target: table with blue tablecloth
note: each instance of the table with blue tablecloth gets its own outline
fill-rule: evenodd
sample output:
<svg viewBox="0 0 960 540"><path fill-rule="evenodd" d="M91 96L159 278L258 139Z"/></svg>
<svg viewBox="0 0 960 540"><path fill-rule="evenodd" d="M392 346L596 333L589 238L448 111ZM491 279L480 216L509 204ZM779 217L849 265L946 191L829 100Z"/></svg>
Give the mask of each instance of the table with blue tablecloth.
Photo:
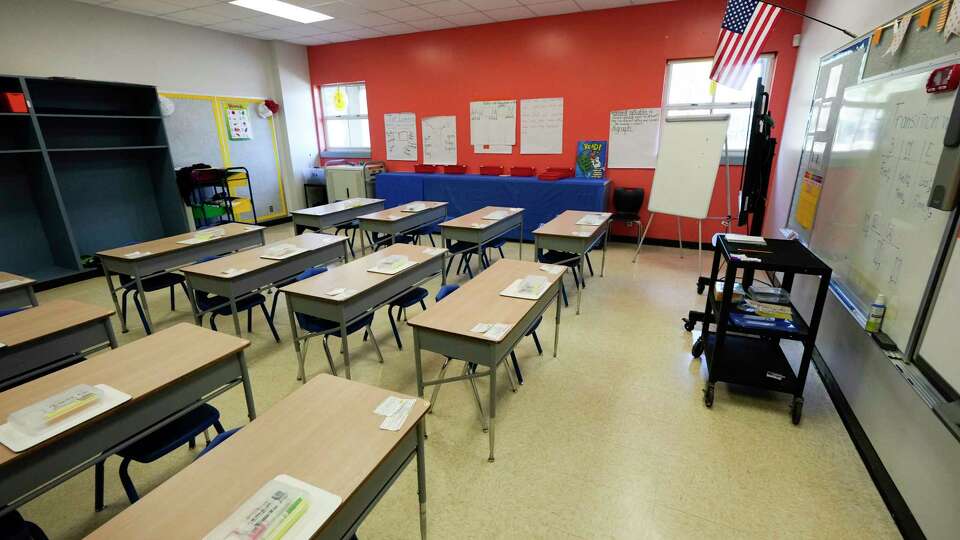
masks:
<svg viewBox="0 0 960 540"><path fill-rule="evenodd" d="M488 206L520 207L525 209L524 222L524 239L532 241L534 229L566 210L605 211L609 179L568 178L556 181L546 181L531 177L429 174L393 172L379 174L376 178L376 197L384 199L387 208L419 200L448 202L448 218L454 218ZM515 240L518 234L514 232L509 235Z"/></svg>

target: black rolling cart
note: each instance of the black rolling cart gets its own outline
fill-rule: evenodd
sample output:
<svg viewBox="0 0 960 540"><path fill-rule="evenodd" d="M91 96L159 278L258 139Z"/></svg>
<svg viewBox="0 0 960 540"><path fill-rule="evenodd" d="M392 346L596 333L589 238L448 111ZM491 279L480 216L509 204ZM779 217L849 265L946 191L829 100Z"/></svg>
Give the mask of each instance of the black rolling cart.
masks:
<svg viewBox="0 0 960 540"><path fill-rule="evenodd" d="M804 387L814 348L817 332L831 277L831 269L797 240L766 239L766 245L731 242L721 235L715 249L700 338L696 341L691 352L697 358L705 351L709 376L704 391L704 403L708 408L713 406L716 382L725 382L792 394L791 419L795 425L801 420ZM796 274L819 276L819 288L810 321L805 321L792 304L792 325L744 319L745 314L732 300L735 284L739 273L744 291L750 287L757 271L782 273L780 286L787 291L791 291ZM799 370L795 373L779 343L784 339L802 342L804 347ZM720 274L721 260L726 266L722 281L724 285L720 302L715 300L715 287ZM744 261L741 256L760 260Z"/></svg>

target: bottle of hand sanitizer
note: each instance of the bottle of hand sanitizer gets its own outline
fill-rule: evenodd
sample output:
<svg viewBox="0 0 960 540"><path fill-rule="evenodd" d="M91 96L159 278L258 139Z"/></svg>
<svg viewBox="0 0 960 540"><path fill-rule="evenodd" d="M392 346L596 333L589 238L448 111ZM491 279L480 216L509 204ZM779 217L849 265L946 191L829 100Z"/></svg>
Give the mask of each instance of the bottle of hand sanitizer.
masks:
<svg viewBox="0 0 960 540"><path fill-rule="evenodd" d="M885 296L879 293L870 308L865 328L867 332L874 333L880 331L885 311Z"/></svg>

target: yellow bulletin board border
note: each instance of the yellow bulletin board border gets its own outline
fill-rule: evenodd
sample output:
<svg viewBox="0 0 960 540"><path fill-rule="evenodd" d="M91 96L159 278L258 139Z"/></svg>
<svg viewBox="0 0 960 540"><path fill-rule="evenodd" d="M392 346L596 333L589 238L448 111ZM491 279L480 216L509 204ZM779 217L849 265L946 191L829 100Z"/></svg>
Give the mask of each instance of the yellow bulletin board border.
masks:
<svg viewBox="0 0 960 540"><path fill-rule="evenodd" d="M252 104L263 102L265 98L247 98L164 92L159 92L159 95L172 99L187 99L209 101L214 115L221 158L225 168L233 166L230 155L223 111L228 104L240 104L248 106ZM258 215L258 221L267 221L278 218L286 217L288 213L285 192L283 182L283 172L279 155L274 118L272 116L266 119L270 127L271 140L277 172L277 179L280 207L278 211L270 214ZM237 195L231 191L232 196Z"/></svg>

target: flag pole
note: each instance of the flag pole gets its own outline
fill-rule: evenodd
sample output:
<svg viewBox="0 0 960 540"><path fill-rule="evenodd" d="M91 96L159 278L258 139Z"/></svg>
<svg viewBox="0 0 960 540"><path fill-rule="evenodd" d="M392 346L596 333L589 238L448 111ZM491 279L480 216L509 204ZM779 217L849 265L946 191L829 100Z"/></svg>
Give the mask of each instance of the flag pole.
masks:
<svg viewBox="0 0 960 540"><path fill-rule="evenodd" d="M794 9L786 7L782 5L764 0L764 3L777 7L787 12L792 13L819 23L842 32L852 38L857 38L858 36L843 28L837 26Z"/></svg>

